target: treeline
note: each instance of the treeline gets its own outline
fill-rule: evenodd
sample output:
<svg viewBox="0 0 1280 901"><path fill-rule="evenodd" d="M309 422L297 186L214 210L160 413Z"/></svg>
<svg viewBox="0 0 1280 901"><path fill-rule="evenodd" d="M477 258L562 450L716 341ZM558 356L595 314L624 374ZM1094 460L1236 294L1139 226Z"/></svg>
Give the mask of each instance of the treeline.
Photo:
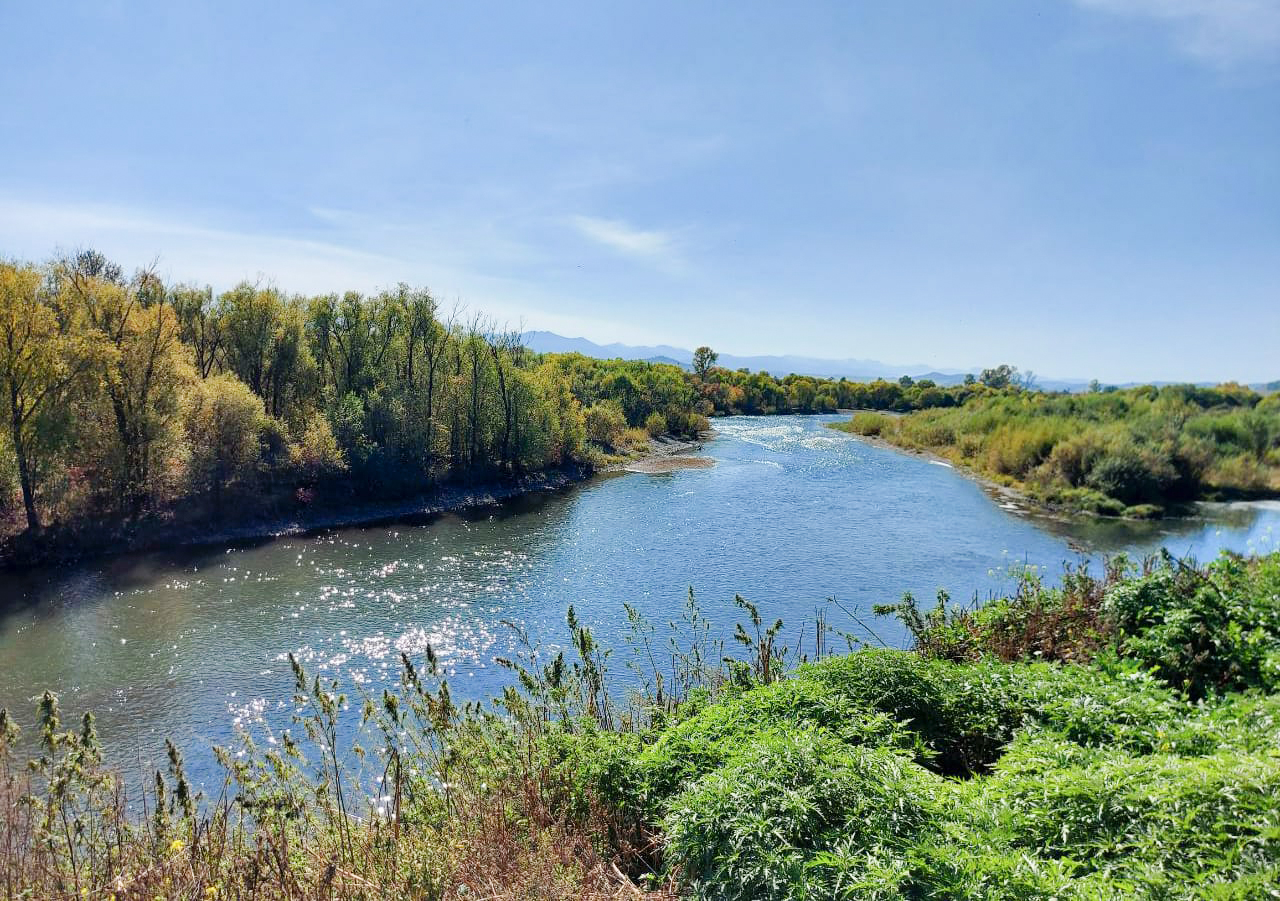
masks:
<svg viewBox="0 0 1280 901"><path fill-rule="evenodd" d="M583 405L587 437L594 443L611 450L625 450L652 437L669 432L682 437L695 437L709 426L707 418L702 412L694 379L678 365L617 359L602 360L575 353L545 355L544 359L569 385L572 393Z"/></svg>
<svg viewBox="0 0 1280 901"><path fill-rule="evenodd" d="M1056 394L1017 390L972 396L961 408L925 410L898 417L872 413L855 414L843 427L858 434L879 436L901 446L936 452L1052 505L1107 514L1153 515L1174 504L1201 499L1273 496L1280 492L1280 394L1261 395L1235 383L1210 387L1190 385L1146 386L1123 390L1097 390L1082 394Z"/></svg>
<svg viewBox="0 0 1280 901"><path fill-rule="evenodd" d="M994 390L973 379L961 385L945 386L928 379L916 380L907 375L896 381L880 379L869 382L856 382L843 378L836 380L793 374L778 379L768 373L716 368L700 384L702 398L715 415L765 415L779 413L832 413L842 409L863 409L902 412L939 407L957 407L973 396Z"/></svg>
<svg viewBox="0 0 1280 901"><path fill-rule="evenodd" d="M209 288L167 284L146 270L127 278L120 267L91 250L42 265L0 263L0 396L6 422L0 448L0 504L33 534L47 523L140 517L193 501L218 514L233 492L239 502L276 496L300 498L326 480L344 480L366 497L424 487L445 478L542 470L581 455L584 444L584 416L561 369L526 352L517 335L479 317L444 316L429 292L402 286L370 296L352 292L308 297L246 282L216 297Z"/></svg>
<svg viewBox="0 0 1280 901"><path fill-rule="evenodd" d="M960 406L972 397L1020 389L1024 386L1015 369L1006 365L983 371L981 376L967 376L962 384L950 386L905 376L895 381L880 379L864 382L791 374L779 378L765 371L731 370L716 365L717 353L705 346L696 350L691 371L672 363L591 358L576 353L547 355L570 377L574 394L588 407L589 427L592 407L617 428L660 426L678 434L693 434L705 426L705 416L833 413L843 408L906 412L922 409Z"/></svg>
<svg viewBox="0 0 1280 901"><path fill-rule="evenodd" d="M1034 389L1035 376L1004 364L965 376L960 384L946 386L927 378L916 379L906 374L896 380L877 379L865 382L791 374L778 378L767 372L751 372L745 369L731 370L715 365L719 355L705 345L695 352L691 379L697 391L700 411L710 415L750 415L831 413L843 409L907 412L938 407L958 407L975 397Z"/></svg>
<svg viewBox="0 0 1280 901"><path fill-rule="evenodd" d="M724 370L709 347L699 347L692 372L671 364L589 358L578 354L533 354L518 334L479 316L445 315L428 291L403 285L375 294L294 295L265 284L243 283L221 294L191 284L167 284L149 270L131 274L93 250L39 264L0 263L0 397L7 425L0 437L0 514L16 529L39 535L46 525L135 522L181 507L188 520L311 500L318 488L341 485L367 499L415 492L449 479L514 475L593 457L592 445L619 454L635 453L657 434L696 437L714 415L833 412L842 407L899 410L959 405L984 385L941 387L928 380L869 383Z"/></svg>

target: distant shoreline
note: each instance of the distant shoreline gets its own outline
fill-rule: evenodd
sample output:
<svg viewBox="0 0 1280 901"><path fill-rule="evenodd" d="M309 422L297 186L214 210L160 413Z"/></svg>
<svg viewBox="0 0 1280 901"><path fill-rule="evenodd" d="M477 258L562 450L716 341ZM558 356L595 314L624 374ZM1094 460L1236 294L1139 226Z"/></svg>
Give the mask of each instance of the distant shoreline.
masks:
<svg viewBox="0 0 1280 901"><path fill-rule="evenodd" d="M919 458L931 463L944 465L963 477L975 482L996 505L1012 513L1025 516L1044 516L1061 519L1077 516L1097 516L1097 514L1073 513L1045 504L1014 488L997 482L966 466L949 459L932 451L901 446L878 436L857 434L841 428L834 428L840 423L830 423L828 427L848 434L852 438L872 446L890 450L903 455ZM1121 519L1126 517L1111 517Z"/></svg>
<svg viewBox="0 0 1280 901"><path fill-rule="evenodd" d="M951 468L955 473L976 483L998 507L1019 516L1047 518L1062 521L1083 518L1087 519L1136 522L1149 521L1150 517L1122 516L1106 516L1089 510L1073 510L1043 502L1011 486L1002 484L965 465L929 450L902 446L878 436L860 434L836 428L858 441ZM1169 508L1160 518L1186 516L1193 511L1195 503L1205 503L1209 501L1197 501L1190 505Z"/></svg>

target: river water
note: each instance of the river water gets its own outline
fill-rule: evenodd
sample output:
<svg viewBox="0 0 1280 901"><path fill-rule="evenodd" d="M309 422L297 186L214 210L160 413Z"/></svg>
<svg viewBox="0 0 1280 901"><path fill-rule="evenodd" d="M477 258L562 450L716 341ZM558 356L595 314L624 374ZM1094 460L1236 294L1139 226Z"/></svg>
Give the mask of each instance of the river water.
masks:
<svg viewBox="0 0 1280 901"><path fill-rule="evenodd" d="M1010 567L1040 565L1051 579L1083 553L1148 553L1161 547L1206 559L1221 549L1269 551L1280 541L1280 504L1207 506L1205 516L1154 523L1071 523L1029 517L998 505L973 481L946 466L868 444L823 426L837 417L733 417L714 423L719 435L704 448L715 466L656 474L625 473L602 477L562 493L530 498L480 513L236 546L147 554L0 580L0 703L29 725L35 698L47 687L59 693L65 715L94 710L112 762L141 773L162 757L166 735L186 748L189 767L199 779L211 774L211 746L233 744L238 726L255 722L278 726L288 721L292 680L285 655L295 652L307 667L371 691L397 677L400 651L419 657L429 642L446 664L456 696L483 697L501 688L509 675L492 661L513 648L512 620L545 644L565 640L564 612L571 603L607 646L623 647L625 601L661 626L678 615L692 586L707 617L726 637L741 615L731 602L735 591L755 602L769 619L784 618L788 644L831 597L874 629L874 640L838 608L828 608L831 624L877 642L903 644L897 623L868 616L872 603L896 600L906 590L925 600L944 587L958 600L988 596L1008 585Z"/></svg>

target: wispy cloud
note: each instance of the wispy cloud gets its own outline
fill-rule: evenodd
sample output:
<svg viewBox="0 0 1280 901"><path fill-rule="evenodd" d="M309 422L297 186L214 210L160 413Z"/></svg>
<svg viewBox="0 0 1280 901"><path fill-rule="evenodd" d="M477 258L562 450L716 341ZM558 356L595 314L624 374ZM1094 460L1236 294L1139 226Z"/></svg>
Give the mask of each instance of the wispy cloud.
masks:
<svg viewBox="0 0 1280 901"><path fill-rule="evenodd" d="M1232 65L1248 61L1273 60L1280 56L1280 0L1073 0L1077 5L1119 16L1158 20L1171 29L1176 42L1183 51L1200 60L1217 65Z"/></svg>
<svg viewBox="0 0 1280 901"><path fill-rule="evenodd" d="M627 255L663 262L672 262L676 251L675 235L670 231L638 229L621 220L609 219L578 215L571 217L570 222L582 235L595 242Z"/></svg>
<svg viewBox="0 0 1280 901"><path fill-rule="evenodd" d="M628 325L606 316L593 316L553 287L543 286L534 276L494 275L493 259L468 248L472 242L492 243L486 233L443 239L433 226L380 222L357 212L317 207L308 210L309 216L330 226L322 236L288 231L243 230L212 223L217 217L125 206L37 201L0 196L0 257L40 261L55 253L93 247L127 267L155 264L160 275L168 280L210 284L219 292L244 279L274 283L285 291L309 294L348 290L372 291L401 282L430 287L447 310L454 305L481 311L501 321L612 340L626 333ZM386 252L365 250L371 232ZM644 334L644 341L661 337Z"/></svg>
<svg viewBox="0 0 1280 901"><path fill-rule="evenodd" d="M0 240L8 249L38 260L57 250L66 251L88 246L101 250L127 265L157 262L166 277L207 282L223 289L242 279L280 279L283 287L306 292L338 289L346 286L370 288L397 278L402 261L335 242L278 234L244 232L198 224L154 211L100 204L68 204L0 198L0 221L12 227L0 226Z"/></svg>

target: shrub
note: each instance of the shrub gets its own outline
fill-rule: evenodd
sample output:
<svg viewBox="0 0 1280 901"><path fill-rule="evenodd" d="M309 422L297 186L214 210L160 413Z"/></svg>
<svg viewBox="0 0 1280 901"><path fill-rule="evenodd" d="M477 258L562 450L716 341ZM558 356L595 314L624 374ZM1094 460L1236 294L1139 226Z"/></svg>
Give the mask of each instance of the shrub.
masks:
<svg viewBox="0 0 1280 901"><path fill-rule="evenodd" d="M1103 609L1106 589L1126 577L1132 568L1122 556L1108 562L1102 579L1092 576L1087 566L1065 566L1061 587L1045 587L1039 569L1031 567L1016 571L1017 587L1009 596L992 600L977 609L948 608L946 592L939 592L939 602L932 611L923 612L909 593L897 604L876 606L875 613L897 615L914 639L916 651L927 657L956 661L973 661L987 654L1008 662L1022 660L1047 660L1067 662L1087 662L1112 642L1115 624Z"/></svg>
<svg viewBox="0 0 1280 901"><path fill-rule="evenodd" d="M196 383L186 397L186 424L192 453L190 472L197 485L206 485L220 498L223 487L234 479L246 476L257 461L261 452L259 436L266 419L261 402L246 385L229 375L218 375Z"/></svg>
<svg viewBox="0 0 1280 901"><path fill-rule="evenodd" d="M956 437L954 427L946 422L933 421L922 417L898 423L899 431L904 438L915 444L927 447L941 448L955 443Z"/></svg>
<svg viewBox="0 0 1280 901"><path fill-rule="evenodd" d="M1094 466L1096 461L1105 452L1097 436L1089 431L1069 438L1056 444L1050 454L1047 461L1053 472L1071 487L1080 486Z"/></svg>
<svg viewBox="0 0 1280 901"><path fill-rule="evenodd" d="M652 437L656 437L667 432L668 428L666 419L661 413L653 412L646 417L644 424L645 431Z"/></svg>
<svg viewBox="0 0 1280 901"><path fill-rule="evenodd" d="M965 775L982 771L995 761L1021 719L1021 710L1010 702L1008 691L999 687L1005 676L999 669L959 666L944 661L924 659L910 652L865 650L798 670L801 678L809 678L866 710L885 713L917 736L923 751L918 758L923 764L944 774Z"/></svg>
<svg viewBox="0 0 1280 901"><path fill-rule="evenodd" d="M1208 468L1205 474L1205 483L1230 495L1242 495L1247 496L1264 495L1271 491L1275 480L1273 472L1265 463L1261 462L1248 453L1242 453L1215 460Z"/></svg>
<svg viewBox="0 0 1280 901"><path fill-rule="evenodd" d="M623 451L638 451L643 450L649 447L650 439L648 432L641 428L628 428L623 433L620 439L618 450Z"/></svg>
<svg viewBox="0 0 1280 901"><path fill-rule="evenodd" d="M1012 850L1069 861L1076 878L1096 874L1110 897L1118 885L1131 884L1140 897L1235 897L1267 897L1261 886L1271 884L1280 854L1280 809L1273 800L1280 787L1280 762L1272 755L1215 754L1203 757L1180 757L1162 754L1134 757L1119 751L1063 752L1052 740L1025 740L1012 749L999 774L983 785L979 803L1008 836ZM1206 891L1207 883L1220 883L1218 891Z"/></svg>
<svg viewBox="0 0 1280 901"><path fill-rule="evenodd" d="M701 779L676 799L665 822L668 862L702 899L815 899L840 897L850 884L867 877L881 854L899 855L931 820L931 779L907 760L888 749L847 748L819 733L781 727L743 747L729 764ZM840 848L856 849L856 853L838 855Z"/></svg>
<svg viewBox="0 0 1280 901"><path fill-rule="evenodd" d="M667 424L670 431L675 434L687 437L695 438L708 429L710 424L706 416L693 412L683 412L667 417Z"/></svg>
<svg viewBox="0 0 1280 901"><path fill-rule="evenodd" d="M599 445L610 448L617 448L621 437L627 426L625 415L618 401L608 400L592 405L584 410L584 416L586 435L589 440Z"/></svg>
<svg viewBox="0 0 1280 901"><path fill-rule="evenodd" d="M1280 554L1248 561L1228 555L1202 569L1167 556L1165 565L1143 578L1118 585L1105 598L1123 633L1122 650L1170 684L1196 699L1212 692L1260 688L1271 692L1280 687Z"/></svg>
<svg viewBox="0 0 1280 901"><path fill-rule="evenodd" d="M300 440L290 447L290 460L304 481L313 482L336 475L346 470L346 460L327 419L319 414L313 414L307 420Z"/></svg>
<svg viewBox="0 0 1280 901"><path fill-rule="evenodd" d="M854 413L846 426L847 430L855 434L867 436L879 436L892 425L892 418L884 414L864 412Z"/></svg>
<svg viewBox="0 0 1280 901"><path fill-rule="evenodd" d="M1050 424L1041 424L1030 426L1010 423L1000 427L989 437L987 449L988 457L987 466L992 472L1002 475L1023 476L1048 458L1059 436L1057 428Z"/></svg>
<svg viewBox="0 0 1280 901"><path fill-rule="evenodd" d="M922 746L909 731L889 716L845 694L834 691L824 681L801 674L795 678L763 686L705 708L686 720L667 729L642 755L638 764L645 777L647 803L655 810L676 792L727 762L758 735L776 727L780 722L828 733L845 746L889 746L907 749Z"/></svg>
<svg viewBox="0 0 1280 901"><path fill-rule="evenodd" d="M1200 713L1200 709L1190 704L1149 675L1133 671L1110 675L1093 667L1035 664L1015 667L1011 672L1012 690L1024 712L1025 722L1074 744L1090 748L1120 748L1137 755L1164 752L1191 755L1210 753L1218 747L1219 732Z"/></svg>
<svg viewBox="0 0 1280 901"><path fill-rule="evenodd" d="M1140 454L1136 448L1124 445L1110 449L1094 463L1086 479L1088 485L1127 505L1146 503L1161 499L1162 475L1151 463L1149 459Z"/></svg>

